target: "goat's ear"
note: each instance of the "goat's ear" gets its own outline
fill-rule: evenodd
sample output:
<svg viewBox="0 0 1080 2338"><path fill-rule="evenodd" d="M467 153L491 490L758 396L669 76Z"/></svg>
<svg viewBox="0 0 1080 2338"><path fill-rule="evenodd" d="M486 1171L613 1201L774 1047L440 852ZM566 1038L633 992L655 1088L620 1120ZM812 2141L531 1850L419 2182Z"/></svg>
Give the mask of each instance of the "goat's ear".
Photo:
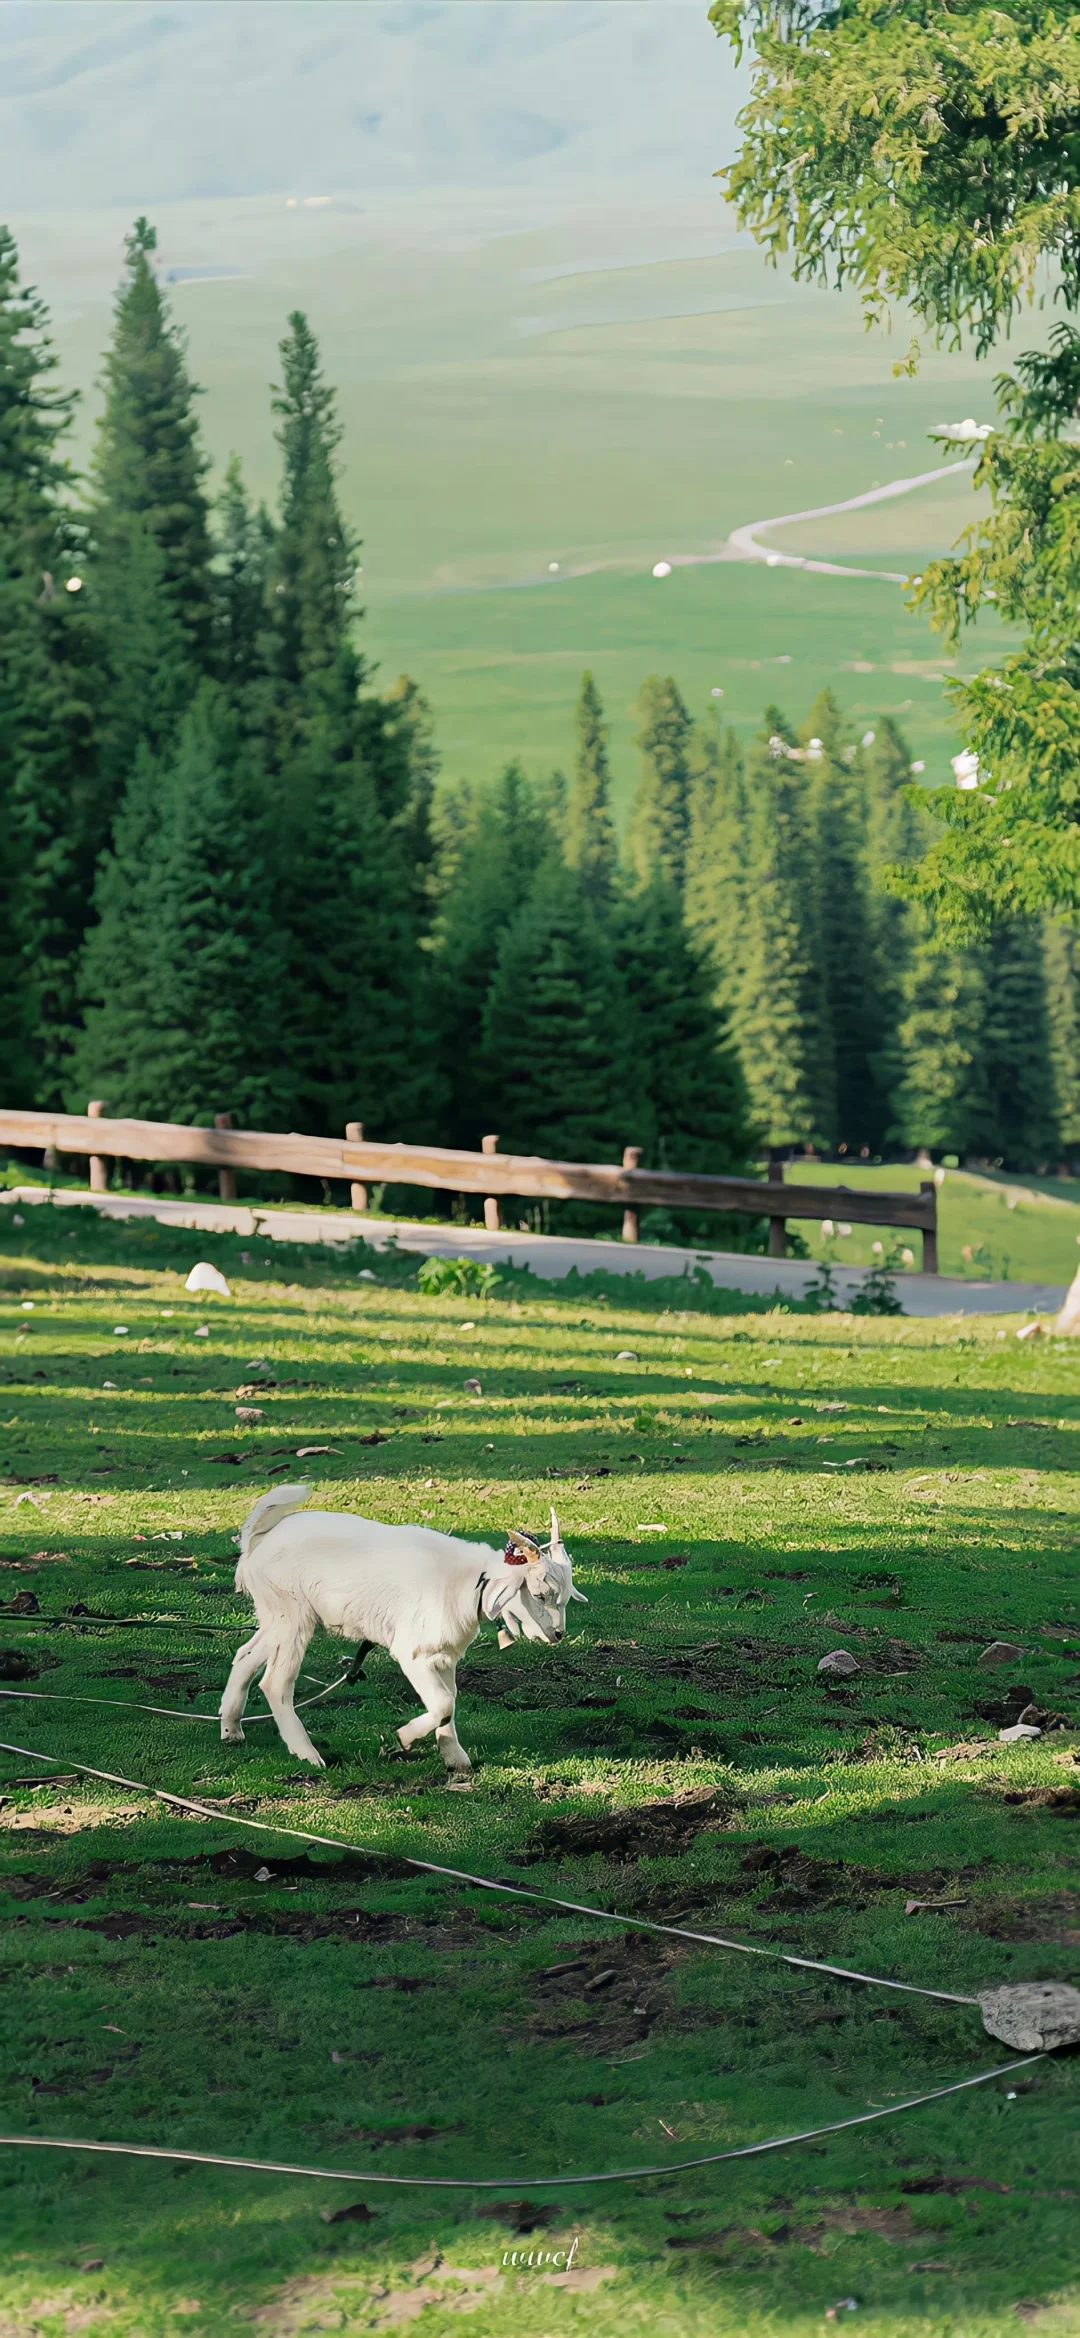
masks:
<svg viewBox="0 0 1080 2338"><path fill-rule="evenodd" d="M584 1604L588 1604L587 1595L581 1592L577 1587L572 1585L569 1592L569 1600L579 1602Z"/></svg>

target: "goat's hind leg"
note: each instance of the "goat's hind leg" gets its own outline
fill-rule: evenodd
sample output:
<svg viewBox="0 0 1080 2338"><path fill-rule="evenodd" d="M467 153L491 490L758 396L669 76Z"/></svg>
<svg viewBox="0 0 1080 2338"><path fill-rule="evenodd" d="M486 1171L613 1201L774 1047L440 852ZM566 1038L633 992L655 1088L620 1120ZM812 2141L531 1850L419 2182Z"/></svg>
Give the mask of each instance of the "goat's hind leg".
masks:
<svg viewBox="0 0 1080 2338"><path fill-rule="evenodd" d="M267 1661L270 1645L263 1627L259 1626L251 1639L240 1648L235 1657L220 1706L221 1736L223 1743L244 1743L243 1717L248 1693L255 1676Z"/></svg>
<svg viewBox="0 0 1080 2338"><path fill-rule="evenodd" d="M261 1687L284 1743L291 1753L316 1767L326 1767L324 1760L315 1747L294 1708L293 1695L296 1681L315 1623L313 1616L311 1621L283 1621L273 1645L262 1681Z"/></svg>

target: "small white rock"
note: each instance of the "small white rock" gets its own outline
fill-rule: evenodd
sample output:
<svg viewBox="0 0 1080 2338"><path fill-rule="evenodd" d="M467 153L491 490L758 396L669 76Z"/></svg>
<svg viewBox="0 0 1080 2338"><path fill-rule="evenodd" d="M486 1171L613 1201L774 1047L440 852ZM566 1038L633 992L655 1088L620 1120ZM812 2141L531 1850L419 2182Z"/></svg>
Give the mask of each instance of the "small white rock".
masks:
<svg viewBox="0 0 1080 2338"><path fill-rule="evenodd" d="M1012 1665L1022 1660L1025 1651L1019 1645L1002 1640L993 1640L981 1653L977 1661L980 1666L994 1667Z"/></svg>
<svg viewBox="0 0 1080 2338"><path fill-rule="evenodd" d="M264 1417L263 1408L244 1406L236 1406L235 1411L235 1418L243 1425L255 1425L262 1421Z"/></svg>
<svg viewBox="0 0 1080 2338"><path fill-rule="evenodd" d="M377 1279L372 1270L364 1269L359 1271L357 1279L374 1281Z"/></svg>
<svg viewBox="0 0 1080 2338"><path fill-rule="evenodd" d="M208 1262L202 1261L195 1264L186 1279L185 1289L192 1292L211 1291L226 1297L231 1296L230 1287L218 1268Z"/></svg>
<svg viewBox="0 0 1080 2338"><path fill-rule="evenodd" d="M1038 1738L1042 1735L1041 1727L1021 1721L998 1732L998 1741L1002 1743L1015 1743Z"/></svg>
<svg viewBox="0 0 1080 2338"><path fill-rule="evenodd" d="M638 1352L629 1350L626 1350L617 1352L616 1361L635 1361L640 1360Z"/></svg>
<svg viewBox="0 0 1080 2338"><path fill-rule="evenodd" d="M861 1668L858 1660L848 1651L841 1649L831 1652L821 1659L817 1667L818 1674L834 1677L846 1678L857 1674Z"/></svg>

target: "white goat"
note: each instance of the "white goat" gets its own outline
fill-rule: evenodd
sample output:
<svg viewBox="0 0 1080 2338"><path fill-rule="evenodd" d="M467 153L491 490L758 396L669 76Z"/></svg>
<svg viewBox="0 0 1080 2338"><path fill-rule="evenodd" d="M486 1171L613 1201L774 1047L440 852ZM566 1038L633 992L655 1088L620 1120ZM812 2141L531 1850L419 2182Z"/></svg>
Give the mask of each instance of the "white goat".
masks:
<svg viewBox="0 0 1080 2338"><path fill-rule="evenodd" d="M263 1670L262 1689L285 1744L294 1755L319 1767L326 1766L293 1707L294 1686L310 1639L320 1622L331 1634L388 1649L424 1703L424 1712L396 1732L405 1750L433 1731L446 1766L464 1772L472 1766L455 1733L456 1663L477 1637L482 1619L499 1622L502 1634L550 1644L564 1639L568 1601L586 1599L573 1585L572 1568L553 1509L551 1544L544 1550L527 1538L510 1535L505 1552L420 1527L395 1527L348 1514L317 1512L296 1515L312 1493L310 1484L276 1487L258 1501L242 1527L235 1587L253 1598L259 1628L236 1655L220 1709L222 1740L242 1743L245 1700L256 1674Z"/></svg>

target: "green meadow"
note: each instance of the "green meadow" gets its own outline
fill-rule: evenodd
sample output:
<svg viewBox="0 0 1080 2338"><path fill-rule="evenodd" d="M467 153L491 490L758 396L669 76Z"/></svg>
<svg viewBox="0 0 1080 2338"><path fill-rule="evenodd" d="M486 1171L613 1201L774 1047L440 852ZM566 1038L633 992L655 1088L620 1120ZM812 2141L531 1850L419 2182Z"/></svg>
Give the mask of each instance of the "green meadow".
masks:
<svg viewBox="0 0 1080 2338"><path fill-rule="evenodd" d="M1027 2319L1055 2334L1076 2329L1077 2055L1065 2053L933 2106L753 2160L569 2191L544 2179L673 2163L879 2110L1010 2061L970 2007L875 1989L633 1928L632 1917L675 1922L966 1997L1005 1980L1078 1977L1076 1487L1080 1363L1070 1342L1014 1339L1015 1324L826 1318L689 1289L504 1280L490 1301L423 1297L413 1267L357 1249L339 1259L148 1227L10 1220L0 1229L0 1588L7 1750L1 1755L3 2131L137 2141L356 2171L351 2183L5 2149L1 2154L4 2337L393 2329L560 2338L563 2332L811 2333L831 2314L881 2338L997 2338ZM386 1655L308 1716L328 1769L300 1771L253 1700L246 1745L223 1749L211 1716L248 1616L232 1585L238 1527L259 1492L303 1473L319 1504L498 1541L510 1524L542 1530L554 1500L587 1598L560 1650L477 1643L461 1667L458 1728L478 1767L466 1791L451 1790L428 1746L402 1758L393 1735L416 1702ZM621 1912L618 1926L411 1873L404 1853ZM204 1820L71 1768L76 1761L211 1803ZM495 2177L493 2193L397 2191L375 2177ZM232 1299L190 1298L182 1279L200 1252L223 1266ZM341 1648L314 1641L304 1694L337 1677ZM511 2259L577 2244L570 2276ZM840 1645L859 1661L849 1682L826 1682L816 1666ZM1003 1745L997 1733L1033 1704L1041 1737ZM342 1852L273 1836L271 1825L335 1837ZM994 1637L1022 1651L1000 1670L978 1663Z"/></svg>
<svg viewBox="0 0 1080 2338"><path fill-rule="evenodd" d="M614 190L610 199L459 193L290 209L280 197L158 206L162 265L211 273L175 282L171 295L204 396L200 417L215 479L238 448L256 492L274 498L277 466L269 392L287 312L307 309L340 397L345 507L363 539L364 642L385 677L409 670L432 698L447 775L483 778L514 754L537 774L567 761L580 671L593 667L610 713L616 790L624 803L635 775L633 700L646 671L674 671L696 712L713 702L746 735L775 698L800 719L821 686L830 685L860 725L888 712L902 721L929 780L946 781L955 745L942 681L1000 652L1002 627L982 625L955 667L894 582L800 575L730 560L652 580L656 560L716 554L737 525L847 498L941 462L927 434L936 422L987 412L992 364L928 350L914 380L893 376L910 334L901 316L890 335L865 331L857 303L770 271L708 182L693 199ZM91 210L12 217L26 269L53 307L64 375L83 389L76 452L90 454L100 361L128 217ZM777 546L906 573L954 541L976 510L967 474L894 503L776 533Z"/></svg>

